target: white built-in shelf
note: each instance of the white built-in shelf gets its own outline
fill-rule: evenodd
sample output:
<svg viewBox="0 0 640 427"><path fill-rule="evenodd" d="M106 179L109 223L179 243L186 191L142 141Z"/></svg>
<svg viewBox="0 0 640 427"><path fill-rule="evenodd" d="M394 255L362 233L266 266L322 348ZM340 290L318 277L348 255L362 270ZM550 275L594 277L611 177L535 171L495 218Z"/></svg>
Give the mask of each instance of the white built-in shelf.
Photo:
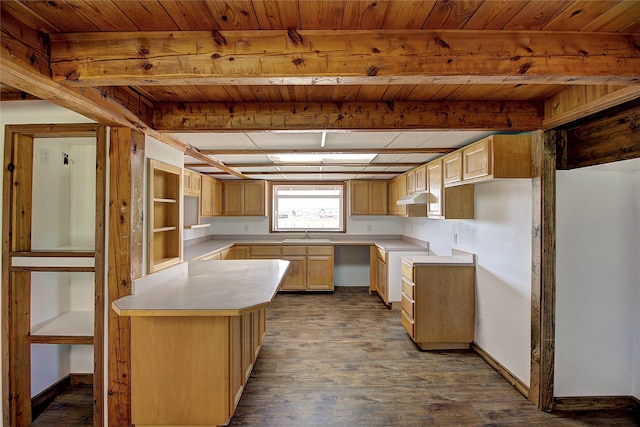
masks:
<svg viewBox="0 0 640 427"><path fill-rule="evenodd" d="M72 344L90 344L93 342L94 328L94 311L70 311L31 327L30 341L38 343L52 343L61 344L65 343Z"/></svg>

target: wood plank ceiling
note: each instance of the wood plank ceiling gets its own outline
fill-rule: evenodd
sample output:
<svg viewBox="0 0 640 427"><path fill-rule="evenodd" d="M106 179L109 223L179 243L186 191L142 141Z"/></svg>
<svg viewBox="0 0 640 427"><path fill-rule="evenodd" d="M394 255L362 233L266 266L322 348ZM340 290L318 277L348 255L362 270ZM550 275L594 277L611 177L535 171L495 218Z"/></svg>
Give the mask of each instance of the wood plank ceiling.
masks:
<svg viewBox="0 0 640 427"><path fill-rule="evenodd" d="M128 0L2 1L3 50L17 49L4 40L17 37L15 27L25 26L36 31L44 46L41 53L53 85L74 90L94 88L134 114L147 127L211 156L251 178L282 179L320 179L387 178L495 131L527 131L541 128L544 101L571 86L616 88L640 83L640 1L396 0L361 1L357 0L260 0L226 1ZM365 149L378 154L370 165L327 160L309 167L295 162L276 164L269 155L279 150L334 152ZM43 96L37 92L2 74L0 89L3 99ZM187 149L185 161L190 168L209 173L226 172L228 168L205 167L205 157Z"/></svg>

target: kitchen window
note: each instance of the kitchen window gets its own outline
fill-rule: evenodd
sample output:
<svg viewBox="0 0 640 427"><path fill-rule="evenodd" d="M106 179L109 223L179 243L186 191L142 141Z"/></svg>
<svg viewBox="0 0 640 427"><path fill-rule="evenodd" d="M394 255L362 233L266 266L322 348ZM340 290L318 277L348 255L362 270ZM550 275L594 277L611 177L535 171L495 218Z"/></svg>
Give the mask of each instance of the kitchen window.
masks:
<svg viewBox="0 0 640 427"><path fill-rule="evenodd" d="M325 182L323 183L272 183L272 209L271 223L273 232L311 231L316 232L345 232L344 220L345 212L344 206L345 182Z"/></svg>

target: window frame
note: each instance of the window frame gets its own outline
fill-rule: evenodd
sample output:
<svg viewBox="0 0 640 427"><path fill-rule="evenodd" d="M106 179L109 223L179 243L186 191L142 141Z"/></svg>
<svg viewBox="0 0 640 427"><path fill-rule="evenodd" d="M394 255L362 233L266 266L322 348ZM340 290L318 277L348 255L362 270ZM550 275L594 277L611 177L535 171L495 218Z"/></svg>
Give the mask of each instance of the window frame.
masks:
<svg viewBox="0 0 640 427"><path fill-rule="evenodd" d="M347 185L346 181L270 181L269 186L270 209L269 216L269 232L281 234L292 233L301 233L307 231L314 233L347 233ZM275 218L276 201L275 200L275 188L278 186L341 186L341 207L340 212L342 225L341 230L305 229L292 229L280 230L276 229L276 224L277 218Z"/></svg>

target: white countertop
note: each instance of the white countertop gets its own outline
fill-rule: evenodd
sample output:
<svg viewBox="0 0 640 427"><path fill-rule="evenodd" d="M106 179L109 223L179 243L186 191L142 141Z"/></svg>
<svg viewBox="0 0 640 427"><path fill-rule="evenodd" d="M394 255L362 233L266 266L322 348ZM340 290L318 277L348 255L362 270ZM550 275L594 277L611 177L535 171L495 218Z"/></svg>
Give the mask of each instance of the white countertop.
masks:
<svg viewBox="0 0 640 427"><path fill-rule="evenodd" d="M275 296L279 285L289 266L289 261L279 260L226 260L222 261L190 261L187 268L175 268L176 274L159 276L157 281L150 276L145 276L146 284L141 291L114 301L112 307L121 316L230 316L239 315L268 306Z"/></svg>
<svg viewBox="0 0 640 427"><path fill-rule="evenodd" d="M422 246L400 239L386 239L376 238L368 239L361 236L350 238L346 236L343 238L336 238L327 240L318 238L300 239L286 242L286 238L280 239L268 239L262 240L249 238L245 239L223 240L213 239L200 243L184 247L183 255L184 261L189 261L201 256L237 245L288 245L305 246L309 245L352 246L362 245L366 246L375 245L380 248L387 251L426 251L429 247Z"/></svg>
<svg viewBox="0 0 640 427"><path fill-rule="evenodd" d="M470 253L454 249L452 249L452 255L448 256L408 256L402 257L403 261L413 266L442 266L446 265L451 266L458 266L475 265L475 254Z"/></svg>

